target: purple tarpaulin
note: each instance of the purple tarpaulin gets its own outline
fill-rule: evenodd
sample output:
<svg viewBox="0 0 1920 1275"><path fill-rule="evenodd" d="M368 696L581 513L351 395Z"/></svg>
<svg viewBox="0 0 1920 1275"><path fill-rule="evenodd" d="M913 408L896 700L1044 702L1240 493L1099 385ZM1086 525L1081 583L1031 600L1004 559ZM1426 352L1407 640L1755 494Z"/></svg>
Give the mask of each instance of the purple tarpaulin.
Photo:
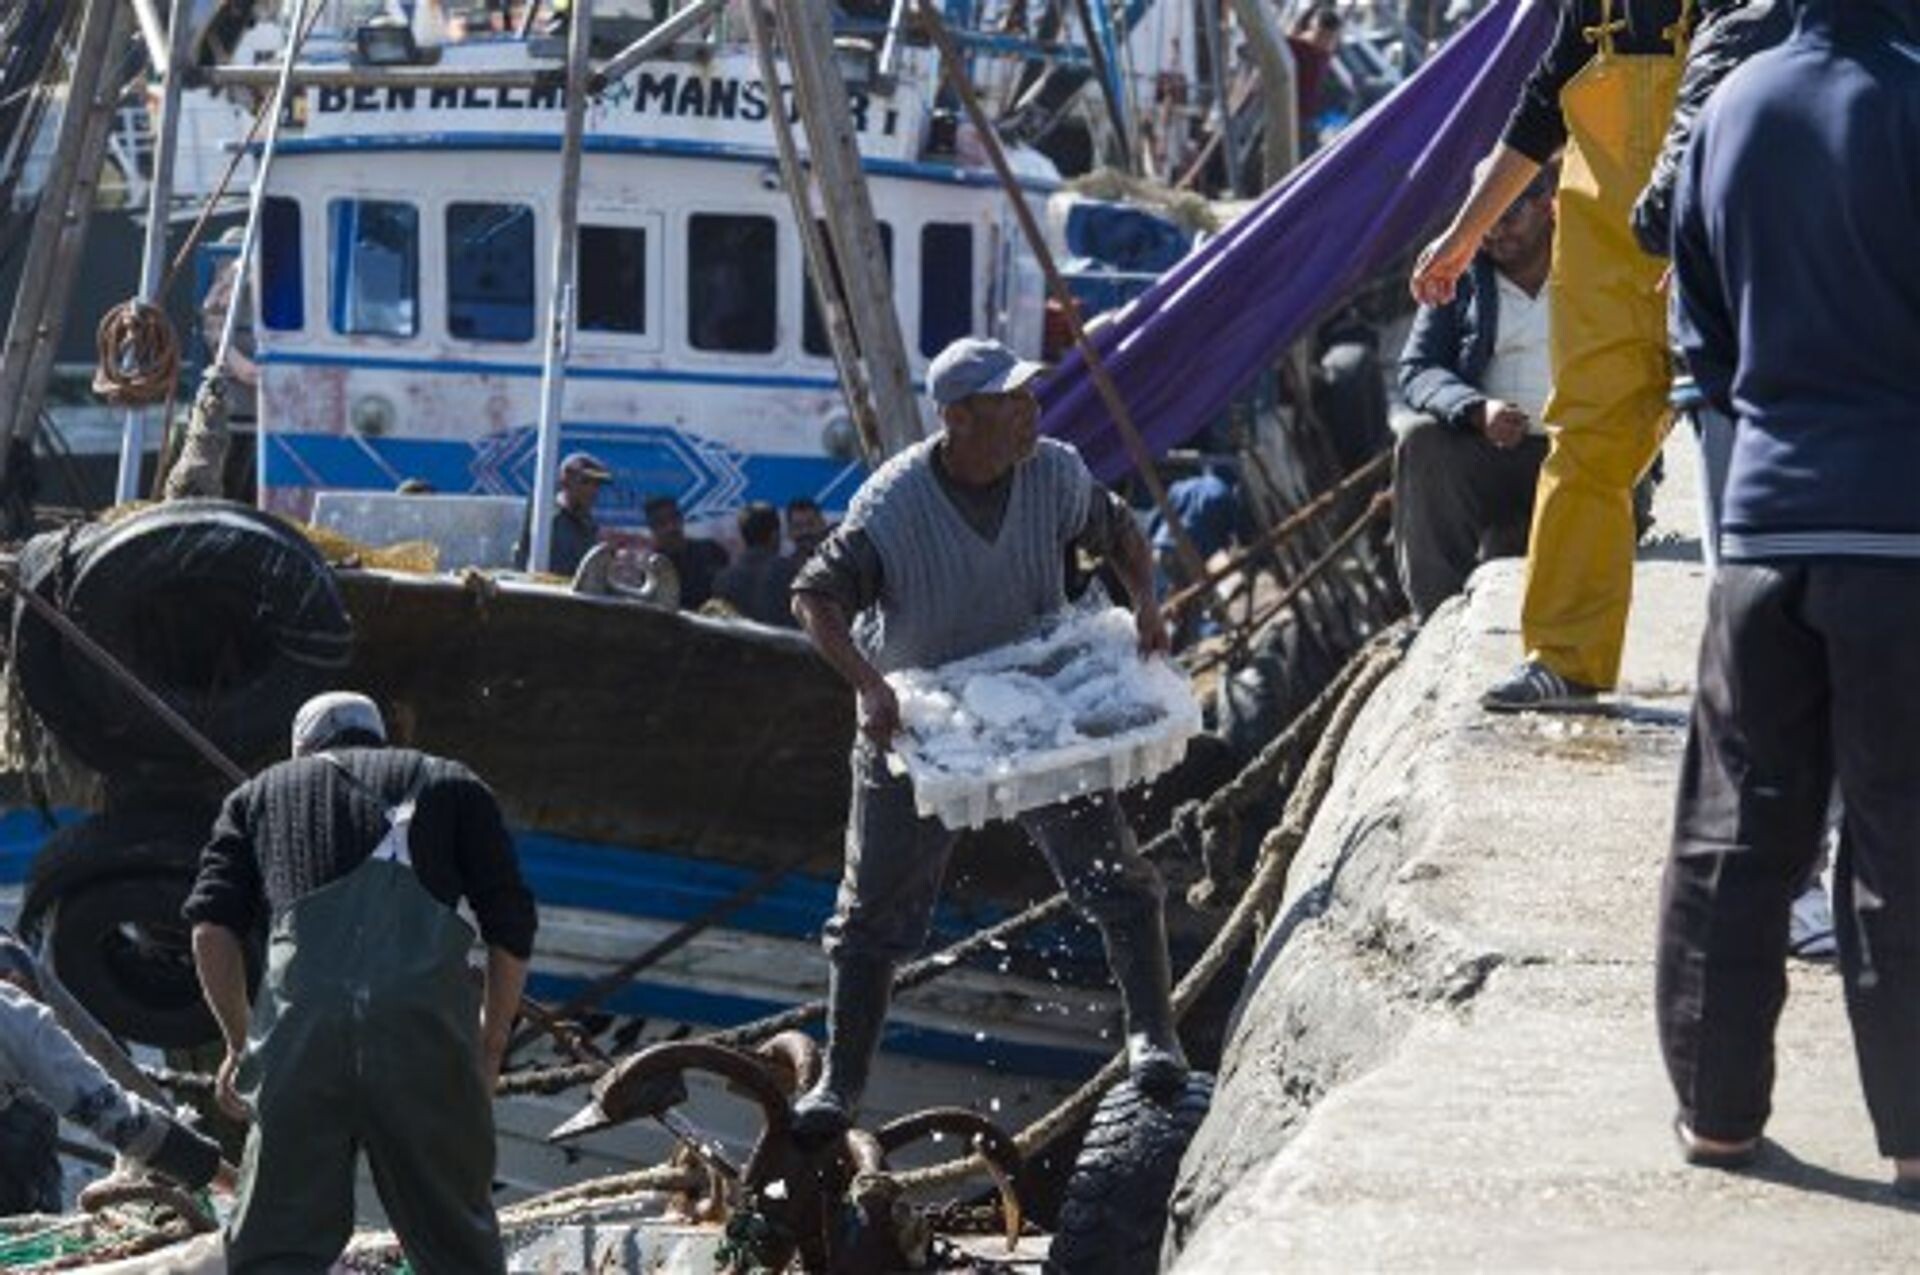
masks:
<svg viewBox="0 0 1920 1275"><path fill-rule="evenodd" d="M1497 0L1395 92L1236 220L1226 231L1173 268L1095 341L1136 424L1156 456L1190 437L1216 415L1330 305L1412 244L1413 239L1462 198L1473 166L1491 149L1554 25L1553 7L1539 0ZM1041 386L1045 431L1077 445L1095 474L1110 480L1132 468L1117 430L1075 350Z"/></svg>

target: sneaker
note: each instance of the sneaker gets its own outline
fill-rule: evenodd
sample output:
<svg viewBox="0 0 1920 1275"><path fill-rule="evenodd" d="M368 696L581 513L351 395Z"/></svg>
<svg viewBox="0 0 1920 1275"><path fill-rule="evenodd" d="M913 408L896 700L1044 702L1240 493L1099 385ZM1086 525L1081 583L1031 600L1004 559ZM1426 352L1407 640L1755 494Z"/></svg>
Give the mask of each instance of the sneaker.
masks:
<svg viewBox="0 0 1920 1275"><path fill-rule="evenodd" d="M1789 917L1789 952L1792 956L1809 961L1833 960L1838 953L1829 899L1824 889L1816 882L1794 900Z"/></svg>
<svg viewBox="0 0 1920 1275"><path fill-rule="evenodd" d="M1482 707L1490 711L1511 712L1583 707L1592 703L1598 694L1597 689L1566 679L1541 663L1528 661L1518 666L1513 673L1484 692L1480 701Z"/></svg>

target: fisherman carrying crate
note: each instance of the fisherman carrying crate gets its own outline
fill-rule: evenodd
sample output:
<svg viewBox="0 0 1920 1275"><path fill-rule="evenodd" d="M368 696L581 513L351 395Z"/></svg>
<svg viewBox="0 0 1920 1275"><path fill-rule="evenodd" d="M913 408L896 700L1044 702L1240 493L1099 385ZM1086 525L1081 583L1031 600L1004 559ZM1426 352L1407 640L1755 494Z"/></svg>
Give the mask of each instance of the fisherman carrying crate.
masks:
<svg viewBox="0 0 1920 1275"><path fill-rule="evenodd" d="M820 653L857 691L860 727L851 762L854 780L843 881L823 940L830 968L827 1057L820 1081L797 1101L795 1130L804 1138L829 1137L848 1127L866 1084L888 1009L894 966L924 945L955 834L933 819L918 817L910 780L890 774L884 752L901 723L899 705L884 676L890 671L943 664L1019 640L1065 604L1065 565L1073 548L1113 562L1126 584L1142 653L1165 652L1169 641L1154 597L1150 548L1125 504L1094 480L1076 450L1038 434L1039 405L1029 386L1042 366L1022 361L997 341L963 337L941 353L929 368L928 386L945 429L894 457L862 484L844 521L802 569L793 586L793 610ZM1102 792L1029 812L1019 818L1077 907L1099 927L1125 1010L1130 1071L1149 1091L1175 1088L1187 1074L1170 1001L1170 975L1160 878L1141 856L1114 793Z"/></svg>

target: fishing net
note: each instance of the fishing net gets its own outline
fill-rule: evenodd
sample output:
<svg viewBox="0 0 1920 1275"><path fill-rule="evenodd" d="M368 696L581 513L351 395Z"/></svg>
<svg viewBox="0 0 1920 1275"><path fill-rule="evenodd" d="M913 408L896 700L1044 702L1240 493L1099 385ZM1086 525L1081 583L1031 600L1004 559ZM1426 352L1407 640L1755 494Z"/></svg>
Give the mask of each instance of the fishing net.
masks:
<svg viewBox="0 0 1920 1275"><path fill-rule="evenodd" d="M439 548L433 542L422 540L408 540L385 546L370 546L335 530L308 524L299 524L298 529L331 565L364 567L417 574L433 574L438 570Z"/></svg>

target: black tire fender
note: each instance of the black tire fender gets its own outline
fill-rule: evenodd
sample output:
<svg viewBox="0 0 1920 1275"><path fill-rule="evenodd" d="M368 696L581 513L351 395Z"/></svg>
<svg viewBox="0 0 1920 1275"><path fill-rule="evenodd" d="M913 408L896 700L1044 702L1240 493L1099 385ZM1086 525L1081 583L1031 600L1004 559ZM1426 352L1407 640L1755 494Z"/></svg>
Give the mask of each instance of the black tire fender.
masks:
<svg viewBox="0 0 1920 1275"><path fill-rule="evenodd" d="M70 542L64 535L36 539L22 556L27 585L47 596L225 753L244 766L282 754L291 716L308 696L336 685L352 654L352 624L326 561L297 531L272 516L229 501L183 501L157 506ZM204 772L206 761L125 687L60 638L50 625L21 607L15 615L15 650L23 691L35 712L78 759L104 775L145 778Z"/></svg>
<svg viewBox="0 0 1920 1275"><path fill-rule="evenodd" d="M94 878L61 896L43 920L43 956L61 982L107 1030L118 1037L162 1049L189 1049L219 1040L218 1028L201 996L191 954L190 928L179 913L193 882L190 875L181 873L116 875Z"/></svg>
<svg viewBox="0 0 1920 1275"><path fill-rule="evenodd" d="M1125 1079L1108 1092L1094 1114L1070 1176L1045 1268L1049 1275L1154 1275L1158 1272L1170 1201L1182 1157L1212 1103L1213 1077L1191 1072L1179 1092L1162 1097L1148 1093Z"/></svg>
<svg viewBox="0 0 1920 1275"><path fill-rule="evenodd" d="M57 831L43 846L30 870L20 918L21 935L37 946L61 983L114 1035L158 1048L191 1048L218 1040L218 1029L200 994L192 963L189 929L181 914L212 819L211 811L184 808L137 810L97 816Z"/></svg>
<svg viewBox="0 0 1920 1275"><path fill-rule="evenodd" d="M217 813L211 806L190 804L177 806L146 806L93 815L52 832L40 846L27 873L17 929L30 944L39 942L41 921L64 894L98 878L131 874L146 875L193 874Z"/></svg>

